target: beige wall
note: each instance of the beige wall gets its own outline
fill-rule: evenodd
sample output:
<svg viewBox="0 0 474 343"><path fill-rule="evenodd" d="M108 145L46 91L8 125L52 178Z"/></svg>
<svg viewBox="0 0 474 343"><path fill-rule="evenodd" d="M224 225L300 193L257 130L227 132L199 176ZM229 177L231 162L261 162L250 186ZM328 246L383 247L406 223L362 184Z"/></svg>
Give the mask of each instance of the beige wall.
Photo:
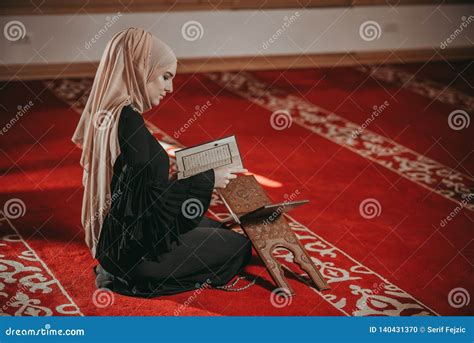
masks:
<svg viewBox="0 0 474 343"><path fill-rule="evenodd" d="M205 11L160 13L102 14L51 15L37 16L0 16L2 28L12 20L19 20L26 29L27 40L14 42L7 40L3 34L0 41L0 55L2 64L47 63L62 63L98 61L107 42L114 33L129 26L137 26L146 28L169 44L180 58L227 56L242 56L282 54L318 53L426 48L437 47L460 27L463 17L474 13L474 5L448 5L442 6L419 5L394 7L386 6L271 10ZM471 47L474 40L474 23L470 22L447 47ZM359 34L360 25L369 20L379 23L381 31L378 39L366 41ZM195 40L183 38L182 26L190 20L199 22L202 26L202 37ZM277 38L271 42L272 35ZM98 39L92 42L96 34ZM106 27L107 19L110 27Z"/></svg>

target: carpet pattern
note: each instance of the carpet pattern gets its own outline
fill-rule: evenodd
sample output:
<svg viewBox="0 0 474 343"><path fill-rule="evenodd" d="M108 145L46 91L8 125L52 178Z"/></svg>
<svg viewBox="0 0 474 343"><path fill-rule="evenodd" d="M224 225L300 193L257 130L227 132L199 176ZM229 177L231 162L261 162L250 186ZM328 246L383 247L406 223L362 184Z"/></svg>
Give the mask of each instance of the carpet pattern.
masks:
<svg viewBox="0 0 474 343"><path fill-rule="evenodd" d="M156 109L144 114L148 128L170 153L171 170L175 169L173 150L230 134L236 134L244 163L275 201L309 199L311 204L285 215L291 227L331 287L329 291L320 293L310 284L306 275L292 265L293 255L284 249L276 249L275 254L285 267L285 273L296 293L295 297L283 300L275 295L273 282L255 253L244 273L257 279L256 284L243 292L229 292L207 289L147 300L121 296L95 288L92 268L95 264L84 244L80 218L82 172L78 163L80 151L69 141L92 85L92 79L62 79L11 84L4 102L9 109L26 102L21 94L35 93L35 105L13 123L10 112L2 114L2 125L10 124L7 133L0 136L2 181L1 201L4 205L0 225L0 300L6 303L0 308L3 315L335 315L358 316L383 315L472 315L472 305L464 300L472 294L473 281L465 276L472 275L472 235L473 187L472 126L460 131L451 129L448 122L449 113L457 109L470 110L468 90L443 85L443 80L433 81L409 73L413 65L395 66L284 71L197 74L176 76L175 93ZM225 206L215 192L208 215L221 220L229 218ZM430 137L419 137L429 119ZM441 224L456 208L456 216Z"/></svg>

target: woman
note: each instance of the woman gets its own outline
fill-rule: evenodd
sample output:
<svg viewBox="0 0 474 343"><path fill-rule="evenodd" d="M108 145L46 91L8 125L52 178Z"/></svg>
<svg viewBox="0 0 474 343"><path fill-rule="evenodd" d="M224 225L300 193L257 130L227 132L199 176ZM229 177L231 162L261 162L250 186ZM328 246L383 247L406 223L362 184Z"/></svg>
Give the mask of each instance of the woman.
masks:
<svg viewBox="0 0 474 343"><path fill-rule="evenodd" d="M209 170L185 179L169 178L169 159L167 153L146 127L141 114L158 105L165 95L173 90L172 80L176 73L177 60L171 49L164 43L143 29L131 27L116 34L107 45L100 62L88 100L72 139L82 149L81 164L84 169L83 179L84 191L82 215L86 243L99 264L94 270L96 274L96 283L99 288L105 287L122 294L147 297L176 293L193 289L202 285L226 288L227 283L249 262L251 255L251 244L247 238L204 216L210 204L214 187L225 188L230 179L237 177L235 173L248 171L221 167Z"/></svg>

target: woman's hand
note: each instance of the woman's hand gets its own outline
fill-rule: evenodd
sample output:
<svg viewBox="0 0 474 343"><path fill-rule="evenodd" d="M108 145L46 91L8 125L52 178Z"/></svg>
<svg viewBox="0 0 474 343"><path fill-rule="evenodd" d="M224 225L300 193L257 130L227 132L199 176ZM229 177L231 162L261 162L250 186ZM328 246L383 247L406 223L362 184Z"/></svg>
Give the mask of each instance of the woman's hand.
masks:
<svg viewBox="0 0 474 343"><path fill-rule="evenodd" d="M226 188L227 184L229 183L231 179L233 179L237 178L236 172L237 173L243 173L248 172L248 170L234 167L223 166L223 167L214 168L215 178L214 188Z"/></svg>
<svg viewBox="0 0 474 343"><path fill-rule="evenodd" d="M177 175L178 177L178 172L173 172L172 171L171 176L169 180L171 182L178 180Z"/></svg>

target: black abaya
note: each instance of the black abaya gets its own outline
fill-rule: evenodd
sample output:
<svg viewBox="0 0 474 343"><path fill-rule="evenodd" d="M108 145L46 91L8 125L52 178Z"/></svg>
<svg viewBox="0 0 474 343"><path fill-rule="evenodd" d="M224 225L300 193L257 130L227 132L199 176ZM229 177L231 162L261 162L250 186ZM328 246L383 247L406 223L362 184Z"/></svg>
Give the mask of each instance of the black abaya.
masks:
<svg viewBox="0 0 474 343"><path fill-rule="evenodd" d="M251 245L248 238L225 227L218 222L204 216L210 204L214 185L214 169L180 180L169 180L169 158L165 150L147 129L142 116L128 105L122 109L119 124L119 141L121 152L114 165L114 173L111 183L112 196L110 209L104 221L98 243L96 255L100 265L95 268L97 287L108 288L121 294L146 297L177 293L196 288L205 283L211 286L220 286L227 283L249 262L251 255Z"/></svg>

